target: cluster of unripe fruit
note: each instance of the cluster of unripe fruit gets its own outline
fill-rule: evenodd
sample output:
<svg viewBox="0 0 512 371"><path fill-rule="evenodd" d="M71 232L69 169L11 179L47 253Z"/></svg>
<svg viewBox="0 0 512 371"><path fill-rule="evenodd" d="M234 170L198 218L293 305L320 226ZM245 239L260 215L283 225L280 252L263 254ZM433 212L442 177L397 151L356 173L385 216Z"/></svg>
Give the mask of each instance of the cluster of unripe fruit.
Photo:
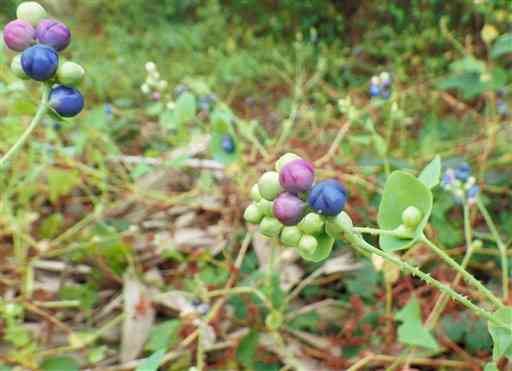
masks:
<svg viewBox="0 0 512 371"><path fill-rule="evenodd" d="M59 53L67 47L71 40L71 34L69 28L61 22L47 18L47 12L38 2L28 1L20 4L17 9L17 19L8 23L3 30L4 43L9 49L22 53L15 56L11 64L12 71L19 77L23 79L31 79L47 83L51 88L49 95L49 105L60 115L64 117L72 117L78 114L83 109L84 103L83 95L74 87L82 80L85 72L82 66L74 62L60 60Z"/></svg>
<svg viewBox="0 0 512 371"><path fill-rule="evenodd" d="M347 199L347 193L343 185L333 178L315 183L315 170L313 165L295 154L289 153L281 157L275 164L276 171L269 171L263 174L251 190L252 203L245 209L244 218L252 224L259 224L259 229L262 234L271 238L278 238L284 246L297 248L301 255L312 256L323 241L330 241L329 252L333 242L339 235L342 230L339 225L345 223L348 216L342 211Z"/></svg>

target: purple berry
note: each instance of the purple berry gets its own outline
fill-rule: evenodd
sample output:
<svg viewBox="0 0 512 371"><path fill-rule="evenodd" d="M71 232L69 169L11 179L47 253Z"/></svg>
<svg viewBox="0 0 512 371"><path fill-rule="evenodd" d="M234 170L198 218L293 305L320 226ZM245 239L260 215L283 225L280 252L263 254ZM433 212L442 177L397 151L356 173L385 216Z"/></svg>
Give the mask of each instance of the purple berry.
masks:
<svg viewBox="0 0 512 371"><path fill-rule="evenodd" d="M329 216L337 216L343 209L347 199L347 193L345 188L337 180L331 179L320 182L314 186L308 198L308 202L312 209L319 214Z"/></svg>
<svg viewBox="0 0 512 371"><path fill-rule="evenodd" d="M28 48L32 45L35 40L36 32L33 26L29 23L25 21L21 20L15 20L8 23L5 27L3 31L4 42L8 48L14 51L22 51Z"/></svg>
<svg viewBox="0 0 512 371"><path fill-rule="evenodd" d="M281 194L278 198L274 200L273 207L273 213L276 218L284 225L289 226L296 225L302 218L304 211L305 207L305 203L298 197L291 193L286 192Z"/></svg>
<svg viewBox="0 0 512 371"><path fill-rule="evenodd" d="M309 162L302 159L298 159L289 162L283 166L279 174L279 181L282 187L288 192L295 193L305 192L310 189L314 181L315 172L313 165Z"/></svg>
<svg viewBox="0 0 512 371"><path fill-rule="evenodd" d="M60 85L52 89L51 93L50 91L49 102L50 106L60 115L64 117L71 117L75 116L80 113L83 108L84 104L84 100L82 95L77 89Z"/></svg>
<svg viewBox="0 0 512 371"><path fill-rule="evenodd" d="M71 40L71 35L70 31L68 27L62 23L55 20L46 19L40 22L36 29L36 35L39 42L52 47L58 51L64 50L69 44Z"/></svg>
<svg viewBox="0 0 512 371"><path fill-rule="evenodd" d="M59 63L59 57L57 53L53 48L43 45L38 44L26 49L23 53L21 59L21 64L24 71L31 78L38 81L44 81L48 80L54 76L57 70Z"/></svg>

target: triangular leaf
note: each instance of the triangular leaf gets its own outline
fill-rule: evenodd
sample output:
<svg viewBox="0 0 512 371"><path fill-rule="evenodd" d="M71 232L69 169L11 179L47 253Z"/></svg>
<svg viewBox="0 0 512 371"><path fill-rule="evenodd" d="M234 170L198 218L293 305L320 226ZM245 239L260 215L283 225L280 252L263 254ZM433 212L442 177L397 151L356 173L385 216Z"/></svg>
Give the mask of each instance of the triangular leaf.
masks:
<svg viewBox="0 0 512 371"><path fill-rule="evenodd" d="M441 176L441 159L439 155L436 155L434 159L423 169L418 178L421 181L429 188L432 189L439 184Z"/></svg>
<svg viewBox="0 0 512 371"><path fill-rule="evenodd" d="M418 224L414 238L399 238L388 235L381 235L379 239L380 247L387 252L395 251L405 249L413 245L421 236L423 230L427 223L432 210L433 202L433 197L429 188L422 182L412 175L403 171L394 171L387 180L379 208L378 217L378 224L381 229L388 230L394 230L402 224L402 214L405 209L410 206L414 206L421 211L423 216L422 221Z"/></svg>

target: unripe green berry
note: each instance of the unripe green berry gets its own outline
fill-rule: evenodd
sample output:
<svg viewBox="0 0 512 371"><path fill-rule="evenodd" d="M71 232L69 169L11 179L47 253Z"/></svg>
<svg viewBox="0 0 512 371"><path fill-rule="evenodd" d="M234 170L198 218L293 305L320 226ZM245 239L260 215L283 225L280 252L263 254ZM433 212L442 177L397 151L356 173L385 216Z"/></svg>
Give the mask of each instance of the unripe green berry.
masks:
<svg viewBox="0 0 512 371"><path fill-rule="evenodd" d="M264 173L261 177L258 182L258 188L261 196L266 200L273 201L279 194L283 192L283 189L280 184L279 179L279 174L276 172L271 171Z"/></svg>
<svg viewBox="0 0 512 371"><path fill-rule="evenodd" d="M47 13L45 9L38 3L34 1L27 1L22 3L18 6L16 14L18 19L28 22L34 26L37 26L39 22L47 17Z"/></svg>
<svg viewBox="0 0 512 371"><path fill-rule="evenodd" d="M398 235L395 237L402 239L410 239L414 237L414 229L412 229L408 227L403 224L402 224L395 228L394 232Z"/></svg>
<svg viewBox="0 0 512 371"><path fill-rule="evenodd" d="M314 236L305 234L307 235L303 235L303 236L299 242L298 249L304 252L309 254L313 254L317 248L318 246L318 242L316 238Z"/></svg>
<svg viewBox="0 0 512 371"><path fill-rule="evenodd" d="M409 228L415 230L418 225L421 221L422 217L422 212L417 208L413 206L409 206L403 211L402 216L402 221L405 226Z"/></svg>
<svg viewBox="0 0 512 371"><path fill-rule="evenodd" d="M474 248L479 249L483 247L483 242L481 240L477 239L472 242L471 247Z"/></svg>
<svg viewBox="0 0 512 371"><path fill-rule="evenodd" d="M252 200L255 202L257 202L261 200L262 199L261 195L259 191L258 184L254 184L252 188L251 189L250 195Z"/></svg>
<svg viewBox="0 0 512 371"><path fill-rule="evenodd" d="M254 224L258 224L260 223L262 218L263 218L263 214L259 207L256 204L252 203L246 209L244 213L244 219L248 222Z"/></svg>
<svg viewBox="0 0 512 371"><path fill-rule="evenodd" d="M282 326L284 318L282 313L276 310L272 310L267 316L265 320L266 327L270 330L272 331L276 331L277 330Z"/></svg>
<svg viewBox="0 0 512 371"><path fill-rule="evenodd" d="M85 74L85 71L83 67L76 63L67 61L60 65L57 71L57 77L59 82L64 85L69 86L74 86L79 84L82 80Z"/></svg>
<svg viewBox="0 0 512 371"><path fill-rule="evenodd" d="M297 247L299 243L299 242L303 235L299 228L296 226L286 226L281 230L280 240L283 244L284 246L293 247Z"/></svg>
<svg viewBox="0 0 512 371"><path fill-rule="evenodd" d="M18 78L23 79L29 79L29 76L26 75L22 67L21 62L21 54L15 56L12 61L11 64L11 70Z"/></svg>
<svg viewBox="0 0 512 371"><path fill-rule="evenodd" d="M295 160L300 159L301 159L301 157L293 153L286 153L277 160L275 164L275 168L277 172L280 172L283 167L288 163Z"/></svg>
<svg viewBox="0 0 512 371"><path fill-rule="evenodd" d="M271 238L275 238L278 237L283 227L283 224L279 222L276 218L268 217L264 217L261 222L260 225L260 233L267 237Z"/></svg>
<svg viewBox="0 0 512 371"><path fill-rule="evenodd" d="M311 212L304 216L304 217L298 226L300 230L304 233L309 234L313 234L318 233L322 231L324 225L324 221L323 221L321 216L313 212Z"/></svg>
<svg viewBox="0 0 512 371"><path fill-rule="evenodd" d="M327 218L326 225L325 229L328 234L335 239L338 238L341 233L351 231L353 225L352 221L350 217L346 212L342 211L336 216Z"/></svg>
<svg viewBox="0 0 512 371"><path fill-rule="evenodd" d="M273 212L273 202L262 198L259 202L256 203L258 207L262 213L262 215L270 217L274 217Z"/></svg>

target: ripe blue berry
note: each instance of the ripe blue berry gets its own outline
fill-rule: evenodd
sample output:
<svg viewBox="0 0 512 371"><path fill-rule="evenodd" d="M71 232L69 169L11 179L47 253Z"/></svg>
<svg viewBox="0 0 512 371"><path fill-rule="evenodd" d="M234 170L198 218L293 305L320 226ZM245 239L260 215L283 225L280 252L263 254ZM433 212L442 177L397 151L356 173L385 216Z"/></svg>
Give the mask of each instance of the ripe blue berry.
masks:
<svg viewBox="0 0 512 371"><path fill-rule="evenodd" d="M83 108L84 104L84 100L82 95L77 89L60 85L52 89L50 93L49 102L50 106L60 115L64 117L71 117L75 116L80 113Z"/></svg>
<svg viewBox="0 0 512 371"><path fill-rule="evenodd" d="M23 52L21 59L21 64L24 71L31 78L38 81L44 81L48 80L54 76L59 64L59 57L57 53L53 48L43 45L34 45Z"/></svg>
<svg viewBox="0 0 512 371"><path fill-rule="evenodd" d="M455 168L455 178L463 182L466 182L471 175L471 167L467 163L463 163L461 164Z"/></svg>
<svg viewBox="0 0 512 371"><path fill-rule="evenodd" d="M376 97L380 95L380 87L377 85L372 85L374 84L370 85L370 94L372 97Z"/></svg>
<svg viewBox="0 0 512 371"><path fill-rule="evenodd" d="M225 152L229 154L231 154L235 152L236 147L235 143L233 139L230 135L225 135L222 139L222 147Z"/></svg>
<svg viewBox="0 0 512 371"><path fill-rule="evenodd" d="M310 207L319 214L330 216L334 216L340 213L343 209L345 205L347 197L347 193L344 187L337 181L333 179L325 180L315 185L311 191L308 200Z"/></svg>
<svg viewBox="0 0 512 371"><path fill-rule="evenodd" d="M46 45L53 47L55 50L60 51L64 50L69 44L71 40L71 33L68 27L62 23L54 20L47 19L40 22L36 29L36 35L39 42Z"/></svg>

